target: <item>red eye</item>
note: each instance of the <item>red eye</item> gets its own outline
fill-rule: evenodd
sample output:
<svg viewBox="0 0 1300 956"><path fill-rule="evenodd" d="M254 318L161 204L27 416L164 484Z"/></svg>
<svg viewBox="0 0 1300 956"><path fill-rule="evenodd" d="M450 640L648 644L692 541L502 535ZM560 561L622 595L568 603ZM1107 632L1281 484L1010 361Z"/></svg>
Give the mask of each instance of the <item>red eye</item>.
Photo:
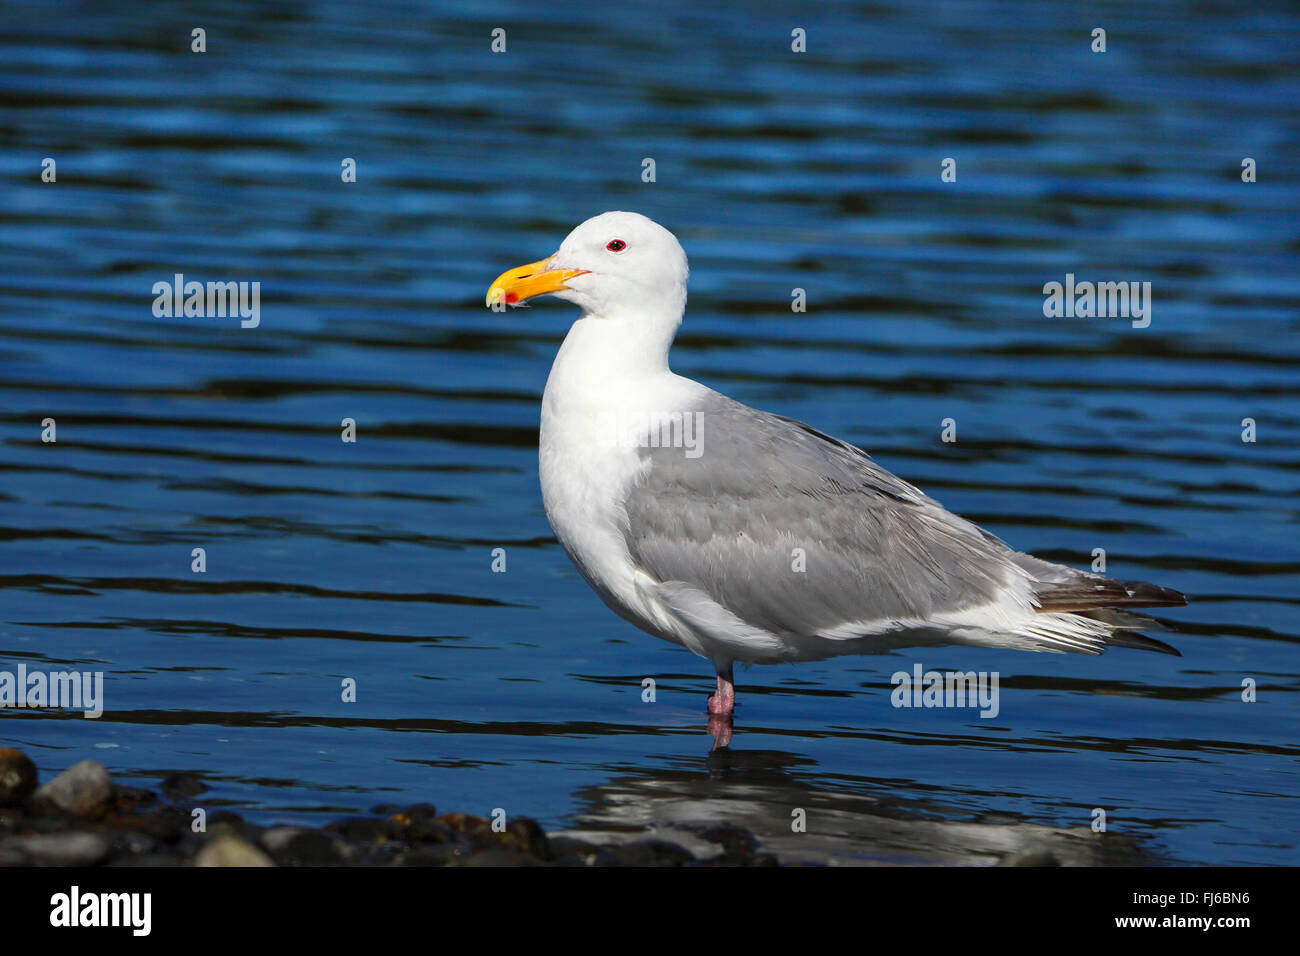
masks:
<svg viewBox="0 0 1300 956"><path fill-rule="evenodd" d="M624 250L627 244L622 239L614 239L606 244L606 249L612 252L620 252Z"/></svg>

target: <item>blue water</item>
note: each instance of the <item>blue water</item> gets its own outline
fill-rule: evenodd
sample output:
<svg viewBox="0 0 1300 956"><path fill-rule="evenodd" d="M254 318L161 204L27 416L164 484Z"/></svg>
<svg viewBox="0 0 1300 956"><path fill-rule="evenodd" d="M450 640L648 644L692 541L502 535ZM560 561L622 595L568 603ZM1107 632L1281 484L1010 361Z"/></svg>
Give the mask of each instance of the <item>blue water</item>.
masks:
<svg viewBox="0 0 1300 956"><path fill-rule="evenodd" d="M558 9L504 0L459 13L455 4L9 4L0 11L0 668L103 670L105 715L0 709L0 741L27 750L46 777L87 756L138 785L186 769L211 784L202 800L260 821L324 821L381 804L422 801L484 815L498 807L562 828L722 817L788 840L791 808L806 808L831 860L899 859L868 833L872 819L1088 827L1096 807L1148 863L1295 864L1300 833L1300 513L1300 255L1297 172L1300 15L1287 3L924 4L582 5ZM579 578L548 529L536 480L539 395L573 309L553 299L504 315L481 307L487 284L504 269L548 255L576 222L609 208L637 209L676 231L692 261L691 297L673 368L756 406L798 418L869 449L879 462L1020 548L1085 568L1103 547L1111 574L1181 589L1191 605L1158 613L1182 659L1119 649L1099 658L951 648L738 671L741 706L730 754L710 756L703 712L711 666L613 616ZM889 676L912 666L1000 672L1001 712L893 709ZM1042 286L1066 276L1152 282L1151 327L1116 318L1044 318ZM153 316L153 283L185 278L261 282L261 322ZM193 27L207 29L207 53L188 52ZM1092 27L1108 29L1107 53L1090 52ZM57 183L40 182L42 158L57 160ZM1258 182L1241 182L1242 157L1256 159ZM807 290L808 312L791 312L791 289ZM792 28L807 30L807 53L790 51ZM356 419L356 444L339 440L343 417ZM957 182L940 182L943 158L957 159ZM357 160L357 183L340 181L344 157ZM57 420L57 443L41 442L43 418ZM489 50L496 26L507 29L506 53ZM956 420L957 442L940 441L942 419ZM206 573L189 570L195 547L206 549Z"/></svg>

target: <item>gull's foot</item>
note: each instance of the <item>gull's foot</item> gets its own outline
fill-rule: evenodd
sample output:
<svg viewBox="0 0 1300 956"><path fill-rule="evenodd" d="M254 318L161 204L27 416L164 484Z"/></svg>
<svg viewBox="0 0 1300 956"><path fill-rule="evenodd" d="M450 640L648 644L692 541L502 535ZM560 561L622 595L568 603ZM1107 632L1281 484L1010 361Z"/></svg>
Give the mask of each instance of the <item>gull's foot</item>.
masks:
<svg viewBox="0 0 1300 956"><path fill-rule="evenodd" d="M708 696L708 711L711 715L722 716L729 716L733 714L735 703L735 693L734 686L729 676L725 677L719 673L717 680L717 689L715 694Z"/></svg>

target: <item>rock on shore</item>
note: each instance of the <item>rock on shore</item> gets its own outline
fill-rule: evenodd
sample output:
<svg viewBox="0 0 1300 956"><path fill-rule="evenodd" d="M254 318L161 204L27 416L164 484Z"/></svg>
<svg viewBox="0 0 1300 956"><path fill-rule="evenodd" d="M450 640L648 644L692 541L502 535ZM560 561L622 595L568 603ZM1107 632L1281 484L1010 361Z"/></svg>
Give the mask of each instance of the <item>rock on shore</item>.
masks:
<svg viewBox="0 0 1300 956"><path fill-rule="evenodd" d="M161 793L115 784L104 767L93 760L80 761L39 788L35 765L17 749L0 747L0 866L317 866L350 865L417 866L621 866L776 865L775 857L757 852L757 841L745 830L730 836L723 855L702 859L681 846L663 840L641 839L604 844L566 836L552 839L531 819L516 816L498 829L489 820L462 813L438 813L431 804L377 807L371 816L348 817L319 828L296 826L259 827L226 810L208 810L204 832L193 831L194 797L207 788L198 778L175 774L163 781Z"/></svg>

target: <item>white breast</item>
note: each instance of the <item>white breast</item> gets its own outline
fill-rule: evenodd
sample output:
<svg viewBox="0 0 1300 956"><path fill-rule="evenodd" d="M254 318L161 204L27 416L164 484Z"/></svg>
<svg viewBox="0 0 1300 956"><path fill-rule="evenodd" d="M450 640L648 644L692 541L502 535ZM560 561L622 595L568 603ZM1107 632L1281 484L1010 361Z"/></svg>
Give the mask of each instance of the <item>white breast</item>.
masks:
<svg viewBox="0 0 1300 956"><path fill-rule="evenodd" d="M542 402L539 456L539 475L546 514L558 540L588 582L616 612L655 635L692 647L697 641L654 597L654 583L633 566L623 533L627 525L623 504L629 489L648 465L635 445L619 438L618 427L642 413L683 409L700 386L663 368L633 368L617 360L611 337L613 322L583 317L572 327L553 364Z"/></svg>

